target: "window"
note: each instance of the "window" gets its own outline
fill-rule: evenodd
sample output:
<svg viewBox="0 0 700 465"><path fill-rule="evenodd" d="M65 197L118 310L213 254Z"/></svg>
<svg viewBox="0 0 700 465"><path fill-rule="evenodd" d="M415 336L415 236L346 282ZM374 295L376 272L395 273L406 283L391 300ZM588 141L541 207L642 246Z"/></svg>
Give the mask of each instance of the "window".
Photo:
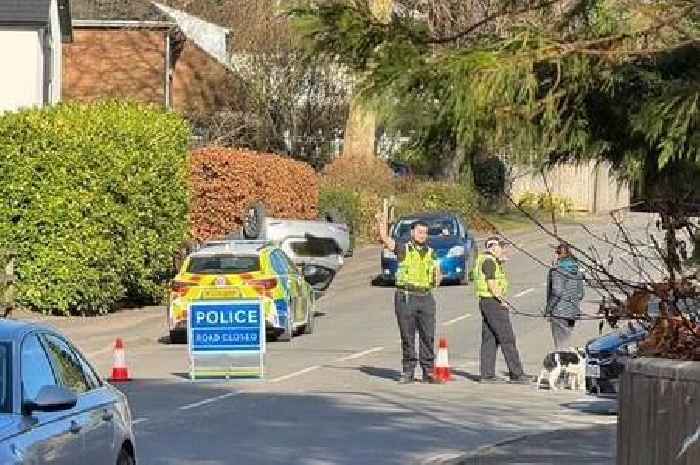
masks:
<svg viewBox="0 0 700 465"><path fill-rule="evenodd" d="M90 388L84 373L81 361L75 353L65 341L51 334L44 335L47 351L53 363L60 384L78 394L86 393Z"/></svg>
<svg viewBox="0 0 700 465"><path fill-rule="evenodd" d="M214 255L216 256L196 256L191 258L188 265L187 272L195 274L235 274L252 272L260 270L260 264L259 257L253 256Z"/></svg>
<svg viewBox="0 0 700 465"><path fill-rule="evenodd" d="M300 274L298 269L295 263L289 258L287 254L281 251L280 250L280 255L287 265L290 274L294 274L298 275Z"/></svg>
<svg viewBox="0 0 700 465"><path fill-rule="evenodd" d="M287 268L286 262L278 250L274 250L271 254L271 263L274 270L278 275L283 276L287 276L289 272Z"/></svg>
<svg viewBox="0 0 700 465"><path fill-rule="evenodd" d="M36 334L31 334L24 338L21 348L21 369L22 391L23 401L31 401L35 400L40 390L45 386L56 386L56 380L52 366L41 342Z"/></svg>
<svg viewBox="0 0 700 465"><path fill-rule="evenodd" d="M12 401L11 396L12 390L11 367L10 344L6 342L0 342L0 413L10 413L12 409Z"/></svg>
<svg viewBox="0 0 700 465"><path fill-rule="evenodd" d="M426 220L429 228L429 236L435 237L442 236L448 237L458 235L459 229L457 222L453 218L445 217ZM393 237L405 239L409 237L412 225L419 220L415 219L416 220L403 220L396 225L393 232Z"/></svg>

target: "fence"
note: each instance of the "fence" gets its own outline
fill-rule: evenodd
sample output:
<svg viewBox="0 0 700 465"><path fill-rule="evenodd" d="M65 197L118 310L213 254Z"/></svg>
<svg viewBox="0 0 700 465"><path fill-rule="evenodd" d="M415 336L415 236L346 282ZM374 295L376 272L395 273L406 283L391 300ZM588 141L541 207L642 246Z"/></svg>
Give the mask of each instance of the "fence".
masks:
<svg viewBox="0 0 700 465"><path fill-rule="evenodd" d="M640 358L630 362L622 376L619 409L617 465L700 465L700 362L686 362L673 360Z"/></svg>
<svg viewBox="0 0 700 465"><path fill-rule="evenodd" d="M541 173L526 167L512 167L513 183L511 187L511 194L516 201L524 192L534 192L538 193L547 192L547 187L555 195L572 199L575 210L597 213L606 212L620 208L627 208L630 204L630 189L628 185L617 181L614 177L609 166L592 161L587 163L558 165L545 173L546 185Z"/></svg>

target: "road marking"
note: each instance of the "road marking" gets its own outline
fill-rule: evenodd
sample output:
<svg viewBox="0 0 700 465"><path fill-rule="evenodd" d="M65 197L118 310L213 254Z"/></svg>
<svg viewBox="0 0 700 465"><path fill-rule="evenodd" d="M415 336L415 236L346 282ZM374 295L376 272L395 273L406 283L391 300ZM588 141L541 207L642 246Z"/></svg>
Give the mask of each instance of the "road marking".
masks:
<svg viewBox="0 0 700 465"><path fill-rule="evenodd" d="M282 376L270 380L270 383L275 383L287 380L318 369L321 368L321 365L316 365Z"/></svg>
<svg viewBox="0 0 700 465"><path fill-rule="evenodd" d="M471 314L466 314L461 316L445 322L441 324L443 325L441 326L448 326L463 320L471 317Z"/></svg>
<svg viewBox="0 0 700 465"><path fill-rule="evenodd" d="M284 381L319 369L328 365L314 365L289 374L274 378L269 381L271 383L276 383ZM364 351L352 354L332 361L330 364L335 363L356 359L370 354L384 350L384 347L373 347L375 348L368 349Z"/></svg>
<svg viewBox="0 0 700 465"><path fill-rule="evenodd" d="M514 298L518 298L526 295L534 291L534 288L528 288L514 295Z"/></svg>
<svg viewBox="0 0 700 465"><path fill-rule="evenodd" d="M384 347L375 347L370 349L343 357L336 360L333 362L340 362L357 359L370 354L384 350Z"/></svg>
<svg viewBox="0 0 700 465"><path fill-rule="evenodd" d="M145 422L149 420L148 418L140 418L132 421L132 425L137 425L137 424Z"/></svg>
<svg viewBox="0 0 700 465"><path fill-rule="evenodd" d="M240 392L229 392L229 393L207 399L193 403L184 405L177 408L182 411L190 410L190 409L205 405L221 400L235 396L241 394Z"/></svg>

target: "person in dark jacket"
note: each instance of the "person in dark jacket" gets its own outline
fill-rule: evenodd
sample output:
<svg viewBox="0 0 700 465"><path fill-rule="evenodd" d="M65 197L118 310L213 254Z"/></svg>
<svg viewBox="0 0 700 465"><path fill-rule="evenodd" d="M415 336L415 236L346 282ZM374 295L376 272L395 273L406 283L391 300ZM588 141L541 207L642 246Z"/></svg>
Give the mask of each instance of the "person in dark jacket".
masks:
<svg viewBox="0 0 700 465"><path fill-rule="evenodd" d="M550 320L552 334L555 350L567 350L577 319L580 314L580 304L584 296L584 278L577 262L567 244L561 244L555 249L556 259L555 264L548 272L546 314Z"/></svg>

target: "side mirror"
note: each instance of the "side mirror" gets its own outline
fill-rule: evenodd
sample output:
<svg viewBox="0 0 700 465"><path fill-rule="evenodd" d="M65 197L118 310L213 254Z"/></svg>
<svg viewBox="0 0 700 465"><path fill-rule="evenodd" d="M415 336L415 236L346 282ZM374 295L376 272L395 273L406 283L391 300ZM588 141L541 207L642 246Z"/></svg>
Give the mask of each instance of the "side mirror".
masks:
<svg viewBox="0 0 700 465"><path fill-rule="evenodd" d="M73 391L57 386L43 386L34 400L24 402L23 406L23 410L25 414L30 415L35 411L42 412L54 412L68 410L76 406L78 400L77 396Z"/></svg>

